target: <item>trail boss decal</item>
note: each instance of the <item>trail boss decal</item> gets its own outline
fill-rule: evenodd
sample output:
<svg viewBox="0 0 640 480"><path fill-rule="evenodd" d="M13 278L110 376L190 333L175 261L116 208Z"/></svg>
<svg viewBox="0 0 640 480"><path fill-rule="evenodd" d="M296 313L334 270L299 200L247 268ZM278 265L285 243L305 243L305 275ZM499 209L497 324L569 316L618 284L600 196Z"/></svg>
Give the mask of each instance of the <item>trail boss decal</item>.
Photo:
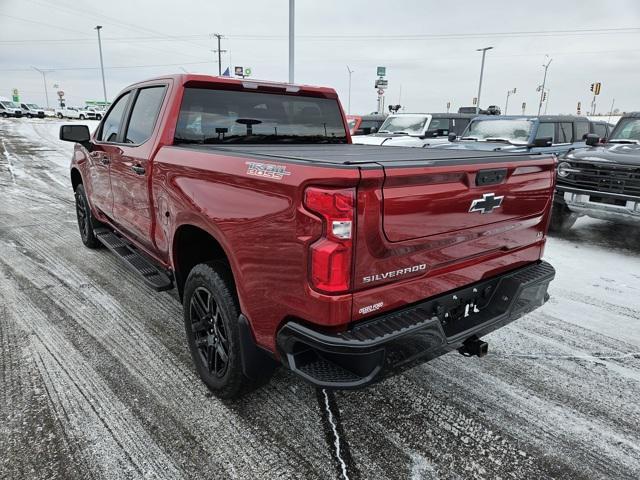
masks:
<svg viewBox="0 0 640 480"><path fill-rule="evenodd" d="M426 264L421 264L401 269L387 272L363 277L362 280L363 283L368 283L385 280L406 275L408 274L426 270Z"/></svg>
<svg viewBox="0 0 640 480"><path fill-rule="evenodd" d="M245 162L247 166L247 174L250 175L281 180L284 176L288 176L292 173L286 169L286 166L282 165L267 164L255 162Z"/></svg>

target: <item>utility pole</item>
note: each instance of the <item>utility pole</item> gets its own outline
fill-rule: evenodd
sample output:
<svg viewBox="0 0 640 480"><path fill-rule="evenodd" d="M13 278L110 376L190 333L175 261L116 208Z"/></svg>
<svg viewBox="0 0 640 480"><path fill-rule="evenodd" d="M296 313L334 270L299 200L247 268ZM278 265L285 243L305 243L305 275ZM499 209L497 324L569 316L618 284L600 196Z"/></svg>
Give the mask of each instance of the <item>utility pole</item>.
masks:
<svg viewBox="0 0 640 480"><path fill-rule="evenodd" d="M516 88L511 89L513 90L508 90L507 93L504 111L504 115L507 115L507 112L509 100L510 95L515 94L516 92Z"/></svg>
<svg viewBox="0 0 640 480"><path fill-rule="evenodd" d="M42 74L43 78L43 83L45 94L47 109L49 106L49 102L47 86L46 78L46 74L49 73L53 72L55 70L46 70L40 69L34 66L32 66L33 69Z"/></svg>
<svg viewBox="0 0 640 480"><path fill-rule="evenodd" d="M295 23L295 0L289 0L289 83L294 83L294 53Z"/></svg>
<svg viewBox="0 0 640 480"><path fill-rule="evenodd" d="M105 78L104 72L103 57L100 32L103 27L99 25L95 27L95 31L96 29L98 34L99 51L100 59L101 73L103 86L103 90L105 106L106 106L107 102L107 96Z"/></svg>
<svg viewBox="0 0 640 480"><path fill-rule="evenodd" d="M548 68L552 61L552 58L549 58L549 61L545 64L541 65L544 67L544 72L543 83L541 87L540 94L540 98L538 111L538 115L539 117L541 111L544 98L543 99L544 95L546 82Z"/></svg>
<svg viewBox="0 0 640 480"><path fill-rule="evenodd" d="M222 50L221 47L221 39L224 38L222 34L217 33L212 34L212 36L216 38L217 38L217 49L212 52L217 53L218 57L218 66L219 74L217 75L221 76L222 74L222 70L221 55L222 53L228 51L226 50Z"/></svg>
<svg viewBox="0 0 640 480"><path fill-rule="evenodd" d="M478 89L476 109L476 114L479 114L480 108L481 91L482 87L483 75L485 60L486 51L495 48L493 47L486 47L475 50L482 52L482 58L480 76Z"/></svg>
<svg viewBox="0 0 640 480"><path fill-rule="evenodd" d="M354 70L351 70L349 66L347 64L346 68L347 67L349 77L348 84L348 114L350 114L351 104L351 89L352 81L351 83L352 77L352 73L354 73Z"/></svg>

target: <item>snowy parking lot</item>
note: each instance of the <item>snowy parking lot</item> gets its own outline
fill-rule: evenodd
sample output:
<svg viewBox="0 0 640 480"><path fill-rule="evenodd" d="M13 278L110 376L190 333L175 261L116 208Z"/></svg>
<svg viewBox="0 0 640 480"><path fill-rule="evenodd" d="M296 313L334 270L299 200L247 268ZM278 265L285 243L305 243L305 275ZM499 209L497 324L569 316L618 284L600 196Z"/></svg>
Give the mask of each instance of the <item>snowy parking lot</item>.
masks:
<svg viewBox="0 0 640 480"><path fill-rule="evenodd" d="M365 390L334 393L316 390L282 368L269 385L236 402L223 402L212 396L198 378L192 366L184 336L181 307L174 294L154 292L107 250L85 250L78 234L68 166L73 145L58 141L59 120L0 119L0 478L107 478L309 478L389 479L482 478L638 478L640 458L640 234L637 229L582 218L566 236L549 238L545 257L557 270L550 301L537 311L486 337L491 349L487 358L468 358L452 353Z"/></svg>

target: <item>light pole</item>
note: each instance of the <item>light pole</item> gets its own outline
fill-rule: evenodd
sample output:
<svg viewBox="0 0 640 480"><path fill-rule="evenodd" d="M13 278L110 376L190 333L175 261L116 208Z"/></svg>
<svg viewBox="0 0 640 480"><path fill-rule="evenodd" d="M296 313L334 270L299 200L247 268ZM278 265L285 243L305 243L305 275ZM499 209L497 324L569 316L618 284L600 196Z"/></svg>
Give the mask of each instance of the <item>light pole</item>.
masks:
<svg viewBox="0 0 640 480"><path fill-rule="evenodd" d="M545 104L544 115L547 115L547 111L550 94L550 89L547 89L546 94L545 96L544 94L544 100Z"/></svg>
<svg viewBox="0 0 640 480"><path fill-rule="evenodd" d="M295 25L295 0L289 0L289 83L294 83L294 47Z"/></svg>
<svg viewBox="0 0 640 480"><path fill-rule="evenodd" d="M106 106L107 102L107 98L105 78L104 71L103 59L100 30L104 27L99 25L94 28L96 30L98 35L99 51L100 59L101 73L103 86L103 90L105 106Z"/></svg>
<svg viewBox="0 0 640 480"><path fill-rule="evenodd" d="M34 66L32 66L32 68L42 74L43 78L43 83L45 94L47 108L49 108L49 102L47 86L46 79L46 74L49 73L53 72L55 70L46 70L40 69Z"/></svg>
<svg viewBox="0 0 640 480"><path fill-rule="evenodd" d="M551 62L552 62L552 58L549 58L549 61L545 64L541 65L544 67L544 72L543 83L541 87L540 94L540 98L538 111L538 115L539 117L542 107L542 105L544 100L545 84L546 86L547 71Z"/></svg>
<svg viewBox="0 0 640 480"><path fill-rule="evenodd" d="M351 70L349 66L347 64L348 75L349 73L348 90L348 114L350 114L351 100L351 89L352 81L351 83L352 77L352 73L354 73L354 70Z"/></svg>
<svg viewBox="0 0 640 480"><path fill-rule="evenodd" d="M479 114L480 107L481 93L485 60L486 51L495 48L491 46L490 47L480 48L475 51L482 51L482 58L480 74L478 90L477 99L476 110L476 114Z"/></svg>
<svg viewBox="0 0 640 480"><path fill-rule="evenodd" d="M516 88L511 89L513 90L508 90L507 93L506 100L505 104L504 115L507 115L508 104L509 100L509 96L516 93Z"/></svg>

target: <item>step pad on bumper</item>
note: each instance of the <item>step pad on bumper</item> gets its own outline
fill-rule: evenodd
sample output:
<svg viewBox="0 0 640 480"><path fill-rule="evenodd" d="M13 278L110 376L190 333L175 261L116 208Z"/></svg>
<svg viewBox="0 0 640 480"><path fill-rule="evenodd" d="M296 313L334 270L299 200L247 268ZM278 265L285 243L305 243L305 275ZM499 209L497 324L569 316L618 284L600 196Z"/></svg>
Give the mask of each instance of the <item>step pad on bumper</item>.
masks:
<svg viewBox="0 0 640 480"><path fill-rule="evenodd" d="M140 274L148 285L156 291L161 291L173 289L173 283L170 277L163 271L146 258L134 247L110 230L103 228L97 228L94 232L97 239L106 247L122 259L133 270Z"/></svg>
<svg viewBox="0 0 640 480"><path fill-rule="evenodd" d="M556 273L553 267L544 261L533 264L424 301L420 303L364 321L345 331L336 333L325 333L296 322L287 322L278 333L278 346L289 367L314 385L329 388L356 388L370 383L389 374L431 359L460 347L465 340L471 337L484 335L516 319L542 305L548 299L547 288Z"/></svg>

